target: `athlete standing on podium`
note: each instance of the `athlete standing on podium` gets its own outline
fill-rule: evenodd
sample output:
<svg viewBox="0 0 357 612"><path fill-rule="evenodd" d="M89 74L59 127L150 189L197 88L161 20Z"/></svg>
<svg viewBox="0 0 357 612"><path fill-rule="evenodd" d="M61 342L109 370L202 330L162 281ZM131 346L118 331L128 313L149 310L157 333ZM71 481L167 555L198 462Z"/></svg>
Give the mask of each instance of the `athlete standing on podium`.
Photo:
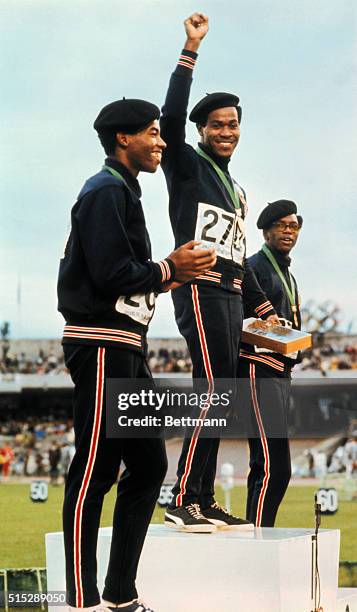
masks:
<svg viewBox="0 0 357 612"><path fill-rule="evenodd" d="M266 349L258 349L248 344L243 344L240 356L240 376L249 379L249 390L244 387L245 405L248 409L252 432L249 437L250 459L250 470L248 478L247 518L259 527L273 527L279 506L287 489L291 474L291 464L287 423L290 393L291 370L300 359L300 354L296 353L285 356ZM267 205L258 218L257 227L263 231L264 243L261 249L249 258L249 263L254 270L259 282L287 327L301 329L301 319L297 284L289 269L291 262L290 253L296 244L303 221L301 216L297 214L297 205L289 200L278 200ZM254 316L247 308L245 313L246 317Z"/></svg>
<svg viewBox="0 0 357 612"><path fill-rule="evenodd" d="M197 51L208 30L208 19L204 14L196 13L185 20L186 42L170 82L161 118L162 135L167 144L162 165L166 178L170 199L169 209L176 247L193 238L201 241L206 248L214 246L217 253L217 264L213 269L173 292L175 315L180 332L186 339L193 364L193 378L208 379L208 389L213 390L215 378L236 378L243 313L242 300L259 316L276 322L276 316L273 308L260 288L253 273L246 265L244 220L247 210L244 191L228 172L230 159L239 141L241 114L238 96L222 92L208 94L193 109L189 118L196 124L200 137L198 148L194 148L185 142L185 128L192 76L197 57ZM173 499L165 517L165 525L189 532L213 532L217 526L227 529L251 529L253 525L242 519L232 516L214 501L214 487L219 439L201 438L201 427L196 427L190 438L185 438L178 466L177 481L173 490Z"/></svg>
<svg viewBox="0 0 357 612"><path fill-rule="evenodd" d="M100 111L94 125L107 156L103 168L85 183L71 212L71 231L60 266L58 282L58 307L66 321L63 337L65 361L74 383L74 426L76 451L67 476L63 513L67 600L71 611L110 612L118 608L123 612L153 612L137 596L135 582L138 564L147 530L167 467L164 444L161 438L106 438L106 378L152 379L146 361L148 323L153 315L156 294L172 289L181 281L188 281L212 267L216 260L214 250L194 249L195 243L184 245L159 263L151 261L151 247L141 202L141 189L137 178L140 172L154 173L159 166L165 145L160 135L158 107L144 100L124 99L109 104ZM119 482L113 518L113 528L109 561L103 594L103 606L98 592L96 550L100 518L104 496L116 482L121 462L126 466Z"/></svg>

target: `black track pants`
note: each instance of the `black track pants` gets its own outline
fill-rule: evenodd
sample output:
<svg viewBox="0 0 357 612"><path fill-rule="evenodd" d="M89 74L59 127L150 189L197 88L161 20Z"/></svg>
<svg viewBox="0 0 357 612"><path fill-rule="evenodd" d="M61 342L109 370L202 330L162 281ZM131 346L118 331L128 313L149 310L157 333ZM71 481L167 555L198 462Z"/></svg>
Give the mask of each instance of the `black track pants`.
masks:
<svg viewBox="0 0 357 612"><path fill-rule="evenodd" d="M186 339L193 365L193 378L204 379L214 384L214 379L225 378L236 378L242 320L242 300L239 294L226 291L219 288L192 284L179 288L172 293L175 309L175 316L180 332ZM214 502L214 480L215 480L219 439L202 437L200 427L196 427L192 435L185 438L177 470L177 481L173 489L173 499L170 507L199 503L203 509Z"/></svg>
<svg viewBox="0 0 357 612"><path fill-rule="evenodd" d="M103 595L104 599L116 603L123 603L137 597L135 582L138 563L147 530L167 467L165 448L162 439L107 439L105 429L105 378L147 378L151 376L143 356L130 350L66 345L64 349L66 363L75 384L74 395L74 424L76 452L70 467L66 484L63 511L63 523L65 548L67 601L71 606L80 607L94 606L100 602L96 579L96 549L99 524L104 496L116 482L121 460L126 468L119 481L113 517L113 531L109 562Z"/></svg>
<svg viewBox="0 0 357 612"><path fill-rule="evenodd" d="M246 518L259 527L273 527L279 506L285 494L291 475L291 462L288 435L287 421L290 389L290 379L277 377L268 369L245 359L240 359L240 376L249 378L249 385L241 385L242 393L246 396L240 398L243 402L247 420L250 426L250 432L256 432L254 437L249 436L250 460L250 470L247 483L248 488Z"/></svg>

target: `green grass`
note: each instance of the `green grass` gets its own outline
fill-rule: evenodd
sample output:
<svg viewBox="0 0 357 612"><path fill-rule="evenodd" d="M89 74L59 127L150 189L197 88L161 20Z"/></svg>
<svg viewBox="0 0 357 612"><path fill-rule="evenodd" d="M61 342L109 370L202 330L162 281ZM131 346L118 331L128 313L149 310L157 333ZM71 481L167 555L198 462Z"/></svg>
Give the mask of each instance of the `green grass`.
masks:
<svg viewBox="0 0 357 612"><path fill-rule="evenodd" d="M0 489L0 568L45 567L45 551L44 536L46 532L61 531L61 509L63 497L63 487L49 487L49 500L45 503L33 503L29 497L29 485L1 484ZM280 508L276 524L277 527L314 528L314 487L290 486L283 502ZM340 560L345 561L357 561L357 503L341 501L336 515L322 517L322 528L341 529L341 549ZM244 517L245 497L245 487L236 487L233 491L233 512ZM110 526L115 494L115 487L106 497L103 510L101 526ZM152 522L162 522L164 510L156 508ZM218 501L223 502L222 492L218 487L217 496Z"/></svg>

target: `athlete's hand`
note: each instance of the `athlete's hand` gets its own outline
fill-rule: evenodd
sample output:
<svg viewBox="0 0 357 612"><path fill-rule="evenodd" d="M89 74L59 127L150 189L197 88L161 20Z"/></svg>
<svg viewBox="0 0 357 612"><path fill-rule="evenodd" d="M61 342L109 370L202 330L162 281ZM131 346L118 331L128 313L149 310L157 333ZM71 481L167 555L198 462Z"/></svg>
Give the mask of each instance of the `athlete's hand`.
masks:
<svg viewBox="0 0 357 612"><path fill-rule="evenodd" d="M174 282L169 282L164 285L163 293L164 292L168 292L176 289L186 283L176 282L178 281L172 281Z"/></svg>
<svg viewBox="0 0 357 612"><path fill-rule="evenodd" d="M184 48L195 52L197 51L203 39L206 35L208 31L209 27L208 22L208 17L202 13L194 13L184 21L185 29L187 36L186 42Z"/></svg>
<svg viewBox="0 0 357 612"><path fill-rule="evenodd" d="M264 320L268 323L268 324L272 326L275 325L280 325L279 317L275 314L273 315L271 315Z"/></svg>
<svg viewBox="0 0 357 612"><path fill-rule="evenodd" d="M270 326L268 322L260 319L256 319L250 323L248 327L248 329L268 329Z"/></svg>
<svg viewBox="0 0 357 612"><path fill-rule="evenodd" d="M217 256L214 248L207 249L197 248L201 243L193 240L178 248L167 257L174 262L176 273L176 282L182 283L190 281L199 275L213 268L216 263Z"/></svg>

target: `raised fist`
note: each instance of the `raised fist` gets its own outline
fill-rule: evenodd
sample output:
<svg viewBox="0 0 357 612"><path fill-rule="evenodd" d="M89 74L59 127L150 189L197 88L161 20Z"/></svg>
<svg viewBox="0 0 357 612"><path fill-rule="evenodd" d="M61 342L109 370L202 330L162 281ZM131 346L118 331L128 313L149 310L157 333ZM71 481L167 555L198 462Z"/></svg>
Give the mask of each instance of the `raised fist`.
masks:
<svg viewBox="0 0 357 612"><path fill-rule="evenodd" d="M208 17L202 13L194 13L184 21L185 29L187 36L187 40L184 48L195 51L197 50L201 42L207 33L209 28L208 21Z"/></svg>

